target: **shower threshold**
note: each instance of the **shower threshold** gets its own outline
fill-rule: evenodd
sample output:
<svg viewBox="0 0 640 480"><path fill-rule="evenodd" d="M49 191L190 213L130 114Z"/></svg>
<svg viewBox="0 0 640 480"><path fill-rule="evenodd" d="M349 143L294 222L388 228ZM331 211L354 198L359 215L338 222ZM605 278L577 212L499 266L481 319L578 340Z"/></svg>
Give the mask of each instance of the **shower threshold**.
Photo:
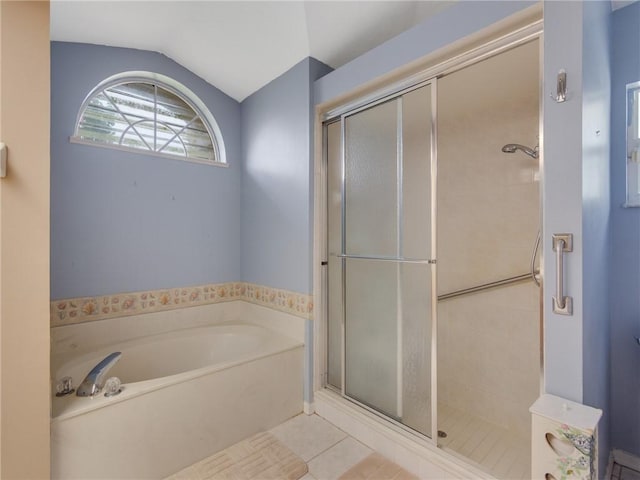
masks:
<svg viewBox="0 0 640 480"><path fill-rule="evenodd" d="M419 476L428 478L521 479L530 479L530 455L529 440L523 436L517 436L503 428L443 406L439 415L439 428L447 433L447 437L438 439L438 447L422 436L388 421L342 397L335 392L325 389L315 392L315 412L361 442L391 459L407 470Z"/></svg>
<svg viewBox="0 0 640 480"><path fill-rule="evenodd" d="M438 448L424 437L383 419L379 416L359 406L328 389L315 391L314 407L316 413L364 444L391 459L405 469L421 478L482 479L495 479L491 475L468 462L442 448Z"/></svg>

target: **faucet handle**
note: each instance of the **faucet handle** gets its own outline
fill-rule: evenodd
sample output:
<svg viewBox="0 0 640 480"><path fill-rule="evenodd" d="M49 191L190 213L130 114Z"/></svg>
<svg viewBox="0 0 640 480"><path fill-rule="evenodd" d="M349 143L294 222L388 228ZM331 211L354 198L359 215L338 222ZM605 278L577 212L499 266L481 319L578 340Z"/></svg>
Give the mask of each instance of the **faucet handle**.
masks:
<svg viewBox="0 0 640 480"><path fill-rule="evenodd" d="M118 377L111 377L106 380L104 388L105 393L104 394L105 397L109 397L117 395L122 392L121 382Z"/></svg>
<svg viewBox="0 0 640 480"><path fill-rule="evenodd" d="M59 397L65 396L74 392L75 390L73 387L73 380L71 376L65 376L57 382L56 387L56 396Z"/></svg>

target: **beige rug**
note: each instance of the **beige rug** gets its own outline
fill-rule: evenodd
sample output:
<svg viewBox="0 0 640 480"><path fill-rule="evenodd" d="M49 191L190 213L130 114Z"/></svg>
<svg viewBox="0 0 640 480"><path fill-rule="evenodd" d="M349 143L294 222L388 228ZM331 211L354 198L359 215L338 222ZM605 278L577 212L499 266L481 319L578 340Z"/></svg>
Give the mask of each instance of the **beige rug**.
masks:
<svg viewBox="0 0 640 480"><path fill-rule="evenodd" d="M373 453L347 471L343 475L339 477L339 480L418 480L418 477L405 470L401 467L377 453Z"/></svg>
<svg viewBox="0 0 640 480"><path fill-rule="evenodd" d="M268 432L263 432L230 447L174 474L165 480L292 480L297 480L308 472L307 464L287 448Z"/></svg>

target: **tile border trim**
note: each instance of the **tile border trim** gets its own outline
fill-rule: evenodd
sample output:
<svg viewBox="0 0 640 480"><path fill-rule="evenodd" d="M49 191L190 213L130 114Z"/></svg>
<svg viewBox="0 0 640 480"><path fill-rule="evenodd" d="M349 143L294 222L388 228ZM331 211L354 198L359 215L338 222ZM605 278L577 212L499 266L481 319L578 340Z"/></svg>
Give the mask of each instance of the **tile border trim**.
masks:
<svg viewBox="0 0 640 480"><path fill-rule="evenodd" d="M245 282L229 282L225 283L212 284L175 288L123 293L111 295L54 300L50 302L50 326L54 327L160 311L239 300L250 302L307 319L313 319L313 296Z"/></svg>

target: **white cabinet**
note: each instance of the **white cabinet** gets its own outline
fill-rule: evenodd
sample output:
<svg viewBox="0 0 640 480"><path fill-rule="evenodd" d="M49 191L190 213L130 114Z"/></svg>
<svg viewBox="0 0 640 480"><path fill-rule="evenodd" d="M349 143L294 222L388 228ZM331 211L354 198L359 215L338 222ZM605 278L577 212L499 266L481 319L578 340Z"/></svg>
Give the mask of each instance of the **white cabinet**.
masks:
<svg viewBox="0 0 640 480"><path fill-rule="evenodd" d="M529 408L532 415L532 480L590 480L598 478L597 469L597 426L603 411L545 393Z"/></svg>

